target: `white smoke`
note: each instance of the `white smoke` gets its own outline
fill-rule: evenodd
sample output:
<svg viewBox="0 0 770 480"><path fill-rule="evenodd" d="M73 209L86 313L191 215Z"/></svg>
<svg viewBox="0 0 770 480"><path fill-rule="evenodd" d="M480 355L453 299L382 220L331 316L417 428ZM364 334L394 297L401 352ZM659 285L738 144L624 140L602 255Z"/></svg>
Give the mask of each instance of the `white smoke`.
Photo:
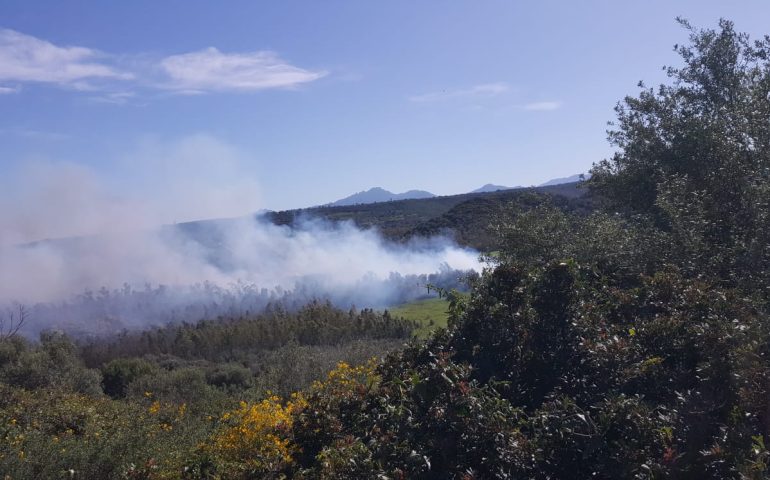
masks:
<svg viewBox="0 0 770 480"><path fill-rule="evenodd" d="M101 173L86 165L72 162L37 160L23 162L22 166L0 178L0 247L45 239L98 234L118 234L156 227L161 224L189 220L243 215L257 210L261 205L260 191L256 180L249 175L247 165L254 162L234 148L210 136L192 135L169 143L150 138L142 140L134 151L103 163L110 174Z"/></svg>
<svg viewBox="0 0 770 480"><path fill-rule="evenodd" d="M158 285L181 288L210 284L226 287L249 284L275 291L310 289L310 294L342 299L364 306L388 302L400 297L393 292L403 288L403 278L450 270L479 270L478 254L441 239L401 244L386 241L374 230L362 230L350 223L331 224L308 218L293 227L277 226L249 214L260 207L257 182L244 173L245 155L209 136L194 136L170 143L149 141L115 165L118 172L123 169L129 188L83 165L37 161L0 182L0 304L15 302L30 304L61 301L87 290ZM158 228L159 223L204 218L235 218Z"/></svg>

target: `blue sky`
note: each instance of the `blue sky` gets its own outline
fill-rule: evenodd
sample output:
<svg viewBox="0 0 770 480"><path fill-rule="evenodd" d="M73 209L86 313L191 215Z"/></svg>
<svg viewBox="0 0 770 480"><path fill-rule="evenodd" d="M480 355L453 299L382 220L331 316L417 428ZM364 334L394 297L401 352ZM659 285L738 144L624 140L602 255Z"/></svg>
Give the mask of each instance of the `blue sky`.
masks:
<svg viewBox="0 0 770 480"><path fill-rule="evenodd" d="M757 1L600 1L524 2L502 1L335 1L150 1L121 2L1 1L0 12L0 176L18 196L25 179L36 178L29 165L51 165L93 180L94 188L115 197L153 198L147 209L174 198L191 207L158 216L163 222L230 213L239 214L254 208L282 209L321 204L376 185L396 192L417 188L440 194L462 193L486 184L529 185L583 171L612 152L604 135L616 101L635 92L638 80L654 84L664 79L661 66L678 62L671 47L688 39L673 19L680 14L697 26L715 26L719 16L734 20L738 30L757 36L770 32L770 3ZM208 209L222 194L227 197L222 209ZM63 183L59 189L82 189L81 182Z"/></svg>

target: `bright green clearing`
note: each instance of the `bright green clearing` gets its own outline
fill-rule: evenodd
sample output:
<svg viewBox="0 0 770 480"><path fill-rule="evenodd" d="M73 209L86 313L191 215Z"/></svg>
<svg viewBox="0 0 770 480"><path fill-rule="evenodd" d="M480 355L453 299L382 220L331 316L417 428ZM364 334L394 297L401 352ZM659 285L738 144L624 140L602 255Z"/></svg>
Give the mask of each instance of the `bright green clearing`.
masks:
<svg viewBox="0 0 770 480"><path fill-rule="evenodd" d="M419 338L425 338L429 333L437 328L446 328L448 315L447 311L448 305L446 300L439 298L431 298L399 305L388 309L391 315L404 318L418 322L420 325L414 333Z"/></svg>

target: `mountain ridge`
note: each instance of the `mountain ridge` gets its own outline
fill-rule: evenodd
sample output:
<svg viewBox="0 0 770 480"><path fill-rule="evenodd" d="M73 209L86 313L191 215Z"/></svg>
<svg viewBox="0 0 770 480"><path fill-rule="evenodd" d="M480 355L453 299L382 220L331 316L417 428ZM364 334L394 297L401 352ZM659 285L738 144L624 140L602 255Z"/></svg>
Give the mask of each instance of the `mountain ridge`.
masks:
<svg viewBox="0 0 770 480"><path fill-rule="evenodd" d="M543 187L556 185L570 183L579 182L585 179L586 180L590 178L590 173L581 173L563 177L552 179L537 186L539 187Z"/></svg>
<svg viewBox="0 0 770 480"><path fill-rule="evenodd" d="M373 187L367 190L358 192L349 196L328 204L328 206L348 206L362 204L377 203L381 202L414 199L432 198L437 195L427 191L414 189L401 193L394 193L380 187Z"/></svg>
<svg viewBox="0 0 770 480"><path fill-rule="evenodd" d="M502 190L507 190L519 188L524 188L519 186L514 187L510 187L501 185L497 185L489 183L468 193L487 193L494 192Z"/></svg>
<svg viewBox="0 0 770 480"><path fill-rule="evenodd" d="M426 190L413 189L402 193L395 193L380 187L372 187L367 190L361 191L322 206L329 207L360 205L392 201L433 198L438 196ZM488 183L474 190L465 193L473 194L478 193L491 193L499 191L528 188L541 187L545 187L577 182L581 181L581 176L586 179L590 177L590 174L575 174L565 177L555 178L541 184L528 187L519 185L511 187L507 186Z"/></svg>

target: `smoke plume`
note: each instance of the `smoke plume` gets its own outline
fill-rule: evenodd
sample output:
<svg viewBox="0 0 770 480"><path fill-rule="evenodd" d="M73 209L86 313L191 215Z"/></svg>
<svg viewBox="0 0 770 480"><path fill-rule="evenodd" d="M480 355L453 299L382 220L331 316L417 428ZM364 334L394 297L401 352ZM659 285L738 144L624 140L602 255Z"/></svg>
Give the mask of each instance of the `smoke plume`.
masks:
<svg viewBox="0 0 770 480"><path fill-rule="evenodd" d="M272 302L297 303L313 298L327 298L341 306L384 306L424 295L426 282L455 286L461 272L479 270L478 255L441 238L398 244L386 241L374 230L361 230L351 223L326 223L309 217L293 227L276 226L251 213L260 207L257 182L244 173L245 155L209 136L192 136L173 143L145 142L137 151L114 163L123 184L86 166L73 163L38 162L29 164L0 182L0 306L17 302L33 306L33 329L60 328L81 333L104 333L121 328L138 328L167 321L194 321L206 316L257 311ZM168 223L201 218L222 219L173 225Z"/></svg>

